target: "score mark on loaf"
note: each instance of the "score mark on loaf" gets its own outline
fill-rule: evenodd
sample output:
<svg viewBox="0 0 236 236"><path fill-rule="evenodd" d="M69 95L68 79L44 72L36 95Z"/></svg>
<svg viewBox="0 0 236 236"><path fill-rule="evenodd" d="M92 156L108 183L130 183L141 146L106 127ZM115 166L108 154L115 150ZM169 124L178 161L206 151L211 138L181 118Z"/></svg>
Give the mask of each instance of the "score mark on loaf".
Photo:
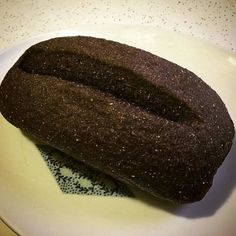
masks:
<svg viewBox="0 0 236 236"><path fill-rule="evenodd" d="M224 160L231 147L234 134L234 126L225 106L219 96L204 82L193 73L171 62L145 51L116 42L90 37L75 36L50 39L30 47L9 71L2 82L0 92L0 108L3 115L8 121L25 132L30 136L43 143L58 149L83 162L127 184L135 186L157 197L180 203L187 203L201 200L212 185L213 178L218 168Z"/></svg>

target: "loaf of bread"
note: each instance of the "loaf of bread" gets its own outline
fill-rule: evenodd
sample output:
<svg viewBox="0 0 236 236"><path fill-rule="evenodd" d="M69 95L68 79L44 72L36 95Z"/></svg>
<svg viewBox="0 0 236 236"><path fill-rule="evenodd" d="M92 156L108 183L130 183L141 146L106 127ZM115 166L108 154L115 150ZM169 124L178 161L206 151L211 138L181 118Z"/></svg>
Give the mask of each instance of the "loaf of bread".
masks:
<svg viewBox="0 0 236 236"><path fill-rule="evenodd" d="M204 82L194 74L186 69L148 52L129 46L115 42L91 37L82 37L78 36L51 39L37 44L31 47L26 51L9 71L2 82L0 92L0 111L7 120L33 138L64 152L88 165L116 178L131 186L135 186L155 196L179 203L187 203L201 200L212 185L213 178L218 168L224 160L231 147L234 134L234 126L225 106L219 96Z"/></svg>

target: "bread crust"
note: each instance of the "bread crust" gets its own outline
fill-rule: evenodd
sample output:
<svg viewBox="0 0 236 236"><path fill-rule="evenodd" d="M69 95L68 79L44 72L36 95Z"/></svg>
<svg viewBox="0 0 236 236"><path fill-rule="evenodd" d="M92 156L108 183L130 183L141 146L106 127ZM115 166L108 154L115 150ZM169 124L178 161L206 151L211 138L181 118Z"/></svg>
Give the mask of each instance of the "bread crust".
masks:
<svg viewBox="0 0 236 236"><path fill-rule="evenodd" d="M129 46L108 40L89 37L76 36L51 39L37 44L28 49L8 72L1 85L0 94L0 108L3 115L8 121L34 138L46 144L56 148L87 164L116 178L126 183L137 187L155 196L179 203L187 203L201 200L212 185L213 178L218 168L222 163L231 147L234 134L234 128L233 123L224 104L216 92L192 72L164 59L145 51Z"/></svg>

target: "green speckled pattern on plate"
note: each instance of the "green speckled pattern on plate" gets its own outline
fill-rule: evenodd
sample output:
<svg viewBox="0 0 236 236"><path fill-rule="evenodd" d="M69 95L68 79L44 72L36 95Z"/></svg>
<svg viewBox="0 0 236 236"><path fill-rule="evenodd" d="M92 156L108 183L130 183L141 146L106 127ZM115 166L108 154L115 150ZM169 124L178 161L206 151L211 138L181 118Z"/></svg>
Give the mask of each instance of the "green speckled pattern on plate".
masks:
<svg viewBox="0 0 236 236"><path fill-rule="evenodd" d="M132 192L122 183L106 175L95 170L59 151L50 147L42 145L37 145L38 148L47 165L58 184L62 192L70 194L79 194L94 195L113 196L117 196L121 197L126 196L133 196Z"/></svg>

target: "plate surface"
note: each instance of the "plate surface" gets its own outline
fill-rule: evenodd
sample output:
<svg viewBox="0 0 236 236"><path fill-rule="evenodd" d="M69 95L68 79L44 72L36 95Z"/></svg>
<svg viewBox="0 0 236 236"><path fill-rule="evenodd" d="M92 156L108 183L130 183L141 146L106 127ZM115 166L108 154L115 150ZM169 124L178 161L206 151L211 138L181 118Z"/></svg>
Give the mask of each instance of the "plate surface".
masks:
<svg viewBox="0 0 236 236"><path fill-rule="evenodd" d="M111 236L126 235L132 236L181 235L199 235L232 236L236 234L236 226L235 222L236 214L236 141L227 158L216 174L213 186L203 200L197 203L178 206L156 199L151 199L144 196L139 198L104 196L92 196L63 193L35 145L29 140L17 129L8 123L1 115L0 118L0 216L6 222L17 232L23 236L49 236L78 235L82 236L93 235ZM110 26L86 25L76 30L60 31L38 36L11 48L0 55L1 66L0 71L0 82L12 65L27 48L37 42L53 37L75 35L86 35L110 39L141 48L174 62L192 71L209 84L221 97L225 103L234 122L236 125L236 108L235 104L236 98L235 90L236 86L236 55L217 48L205 42L186 36L163 31L157 28L142 26L126 26L118 25Z"/></svg>

